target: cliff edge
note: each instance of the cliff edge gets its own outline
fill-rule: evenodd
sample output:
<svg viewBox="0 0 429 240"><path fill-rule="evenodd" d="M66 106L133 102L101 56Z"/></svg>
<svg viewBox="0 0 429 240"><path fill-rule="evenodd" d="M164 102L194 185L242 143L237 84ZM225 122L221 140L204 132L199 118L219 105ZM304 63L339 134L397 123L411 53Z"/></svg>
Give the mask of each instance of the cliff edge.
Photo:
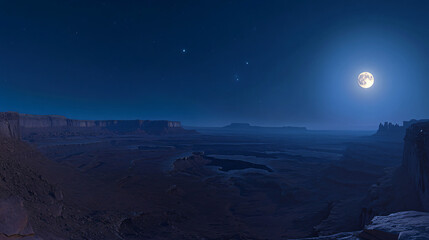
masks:
<svg viewBox="0 0 429 240"><path fill-rule="evenodd" d="M19 114L14 112L0 112L0 137L2 138L6 138L19 139L20 137L19 116Z"/></svg>
<svg viewBox="0 0 429 240"><path fill-rule="evenodd" d="M404 154L402 167L405 169L409 177L413 183L416 189L422 205L425 211L429 211L429 122L422 123L418 123L414 124L406 130L406 135L404 141Z"/></svg>
<svg viewBox="0 0 429 240"><path fill-rule="evenodd" d="M402 211L429 211L429 122L418 122L411 125L406 129L406 133L404 139L403 157L401 166L388 172L388 174L381 179L369 189L369 192L363 204L363 208L361 214L361 222L362 226L368 224L373 217L377 215L385 215Z"/></svg>
<svg viewBox="0 0 429 240"><path fill-rule="evenodd" d="M69 119L63 116L53 115L41 115L23 114L12 112L0 112L0 135L4 137L19 139L20 137L27 138L31 138L37 136L70 136L93 135L129 134L165 135L170 134L195 134L196 131L183 129L180 122L176 121L160 120L81 120Z"/></svg>
<svg viewBox="0 0 429 240"><path fill-rule="evenodd" d="M0 113L0 239L26 239L30 240L55 239L117 239L116 232L114 224L106 224L107 221L120 221L113 216L94 215L89 211L76 205L69 200L55 183L55 178L69 172L69 168L61 168L54 162L48 159L28 144L19 140L18 113Z"/></svg>
<svg viewBox="0 0 429 240"><path fill-rule="evenodd" d="M429 122L429 119L422 119L418 120L414 119L412 119L408 121L403 121L403 124L401 125L388 122L380 123L377 132L373 135L376 136L382 137L397 138L402 139L405 135L406 134L406 130L414 124L421 123Z"/></svg>

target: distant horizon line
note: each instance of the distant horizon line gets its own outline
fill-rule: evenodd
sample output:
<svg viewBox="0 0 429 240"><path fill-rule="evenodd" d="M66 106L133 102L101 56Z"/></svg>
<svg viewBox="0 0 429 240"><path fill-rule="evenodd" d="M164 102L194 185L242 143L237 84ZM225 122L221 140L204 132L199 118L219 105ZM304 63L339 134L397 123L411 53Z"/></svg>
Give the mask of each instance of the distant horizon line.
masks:
<svg viewBox="0 0 429 240"><path fill-rule="evenodd" d="M171 121L181 122L182 127L199 128L221 128L229 125L234 123L249 124L250 126L261 127L272 127L276 128L287 127L305 127L309 131L358 131L363 132L378 131L378 125L386 122L396 124L402 126L404 121L408 121L414 119L404 120L399 122L395 121L380 121L376 123L372 126L364 126L344 127L336 128L328 127L324 127L320 123L320 127L310 126L314 124L309 123L308 125L288 123L283 125L277 124L272 125L252 123L252 121L247 122L245 121L230 121L220 124L189 124L187 120L174 120L167 118L103 118L97 119L74 117L69 117L64 114L43 114L25 113L17 111L3 111L6 112L14 112L20 114L33 115L50 116L63 117L68 119L77 120L97 121L116 120L138 120ZM187 124L182 124L185 122Z"/></svg>
<svg viewBox="0 0 429 240"><path fill-rule="evenodd" d="M337 128L339 129L331 128L314 128L305 126L287 125L250 125L254 127L273 128L294 127L305 127L307 131L321 132L322 131L336 131L334 132L340 131L361 132L374 132L378 130L378 126L377 128L349 128ZM184 128L222 128L229 125L230 124L220 125L203 125L205 126L200 125L196 126L197 125L193 125L185 124L187 125L182 124L183 129Z"/></svg>

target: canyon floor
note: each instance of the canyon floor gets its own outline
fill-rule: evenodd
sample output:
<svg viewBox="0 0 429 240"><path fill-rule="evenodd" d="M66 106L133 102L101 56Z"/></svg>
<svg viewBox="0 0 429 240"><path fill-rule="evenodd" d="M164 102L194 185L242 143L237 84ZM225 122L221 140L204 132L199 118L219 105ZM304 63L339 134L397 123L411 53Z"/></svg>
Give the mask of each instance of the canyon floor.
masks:
<svg viewBox="0 0 429 240"><path fill-rule="evenodd" d="M402 139L395 140L369 137L367 133L351 132L312 132L296 135L229 135L221 133L157 136L139 136L135 135L91 137L44 138L32 139L29 143L38 149L52 161L52 167L46 166L44 171L49 181L62 190L65 204L76 206L92 216L99 216L111 224L117 238L130 239L284 239L317 236L361 229L363 225L361 216L362 202L367 195L369 187L374 184L391 169L401 164L403 145Z"/></svg>

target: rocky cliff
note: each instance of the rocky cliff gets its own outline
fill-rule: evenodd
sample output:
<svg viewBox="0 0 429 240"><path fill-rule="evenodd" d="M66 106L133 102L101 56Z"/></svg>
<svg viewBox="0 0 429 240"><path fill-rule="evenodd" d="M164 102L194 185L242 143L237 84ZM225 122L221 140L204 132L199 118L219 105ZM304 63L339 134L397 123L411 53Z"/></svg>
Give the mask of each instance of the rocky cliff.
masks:
<svg viewBox="0 0 429 240"><path fill-rule="evenodd" d="M309 238L315 240L345 239L354 240L391 239L429 239L429 212L429 122L425 121L417 122L404 122L404 126L396 126L388 123L383 125L384 129L394 131L407 125L404 141L402 164L394 168L389 167L385 169L386 174L370 187L368 194L363 201L358 205L362 207L360 218L361 226L365 230L356 232L340 233L328 236ZM345 215L351 215L353 209L345 209ZM340 219L344 222L346 218L343 215ZM331 210L331 215L334 210Z"/></svg>
<svg viewBox="0 0 429 240"><path fill-rule="evenodd" d="M64 197L62 190L54 183L57 178L71 172L70 168L63 168L46 158L39 152L26 143L19 140L19 129L18 125L19 117L18 113L0 113L0 235L0 239L26 239L30 240L53 239L116 239L115 228L113 224L105 224L110 219L100 215L95 216L89 212L77 206Z"/></svg>
<svg viewBox="0 0 429 240"><path fill-rule="evenodd" d="M414 124L416 123L429 122L429 119L421 119L419 120L414 119L407 121L403 121L403 125L394 124L389 122L381 123L380 122L379 127L375 135L375 136L392 137L403 138L405 135L407 127L408 128Z"/></svg>
<svg viewBox="0 0 429 240"><path fill-rule="evenodd" d="M36 115L9 113L1 113L4 115L14 115L15 117L14 127L18 128L24 138L38 136L67 136L90 135L117 134L148 134L152 135L173 134L185 134L194 133L196 132L183 129L180 122L175 121L159 120L154 121L150 120L81 120L69 119L63 116L53 115ZM8 125L4 122L4 131L8 130Z"/></svg>
<svg viewBox="0 0 429 240"><path fill-rule="evenodd" d="M417 191L422 205L425 211L429 211L429 121L424 123L418 123L414 124L407 129L406 134L404 141L404 155L402 167L405 169L408 174L408 176L412 181Z"/></svg>
<svg viewBox="0 0 429 240"><path fill-rule="evenodd" d="M19 119L19 115L17 113L9 112L0 112L0 137L3 138L8 138L19 139L20 137Z"/></svg>
<svg viewBox="0 0 429 240"><path fill-rule="evenodd" d="M405 127L400 125L391 123L389 122L385 122L384 124L380 123L379 126L378 130L376 134L378 136L390 136L388 137L394 136L398 136L403 137L405 133Z"/></svg>
<svg viewBox="0 0 429 240"><path fill-rule="evenodd" d="M338 233L333 235L309 238L301 239L302 240L331 240L335 239L348 240L415 240L429 239L429 228L427 227L429 224L429 213L425 212L407 211L394 213L386 216L375 216L367 226L362 231Z"/></svg>
<svg viewBox="0 0 429 240"><path fill-rule="evenodd" d="M361 218L362 225L368 224L371 219L376 215L384 215L396 212L413 210L416 211L429 211L429 122L418 122L413 124L406 129L406 134L404 140L403 160L401 166L388 172L390 172L371 187L362 209Z"/></svg>

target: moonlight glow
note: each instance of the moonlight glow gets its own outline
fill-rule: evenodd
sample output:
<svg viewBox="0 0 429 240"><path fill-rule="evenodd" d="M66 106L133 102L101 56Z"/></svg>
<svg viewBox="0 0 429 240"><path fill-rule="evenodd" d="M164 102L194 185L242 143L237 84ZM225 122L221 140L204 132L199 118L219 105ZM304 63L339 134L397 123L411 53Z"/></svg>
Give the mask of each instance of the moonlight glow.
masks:
<svg viewBox="0 0 429 240"><path fill-rule="evenodd" d="M359 74L358 79L358 84L363 88L371 88L374 83L374 78L372 74L368 72L363 72Z"/></svg>

